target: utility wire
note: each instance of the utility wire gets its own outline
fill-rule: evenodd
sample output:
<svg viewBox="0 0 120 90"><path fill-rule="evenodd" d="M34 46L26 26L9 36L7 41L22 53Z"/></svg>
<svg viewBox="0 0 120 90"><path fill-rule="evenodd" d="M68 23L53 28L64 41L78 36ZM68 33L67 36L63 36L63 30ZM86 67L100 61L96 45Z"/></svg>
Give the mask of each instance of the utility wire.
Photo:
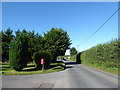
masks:
<svg viewBox="0 0 120 90"><path fill-rule="evenodd" d="M111 18L120 10L120 8L118 8L106 21L104 23L92 34L85 40L82 42L85 43L87 41L100 30Z"/></svg>

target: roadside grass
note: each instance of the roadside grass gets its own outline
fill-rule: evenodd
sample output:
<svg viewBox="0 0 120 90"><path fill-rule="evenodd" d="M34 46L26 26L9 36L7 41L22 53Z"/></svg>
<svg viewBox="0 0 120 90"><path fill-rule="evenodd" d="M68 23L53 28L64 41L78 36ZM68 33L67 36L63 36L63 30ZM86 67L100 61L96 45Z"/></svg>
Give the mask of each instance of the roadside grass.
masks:
<svg viewBox="0 0 120 90"><path fill-rule="evenodd" d="M118 75L118 68L109 68L111 67L107 68L103 66L99 66L94 64L82 63L83 64L97 69L107 72Z"/></svg>
<svg viewBox="0 0 120 90"><path fill-rule="evenodd" d="M49 68L45 70L44 71L44 72L41 70L36 69L35 65L33 64L27 64L27 67L25 68L21 71L15 71L14 69L10 68L9 64L7 62L6 64L2 63L1 65L0 63L0 75L26 75L39 74L43 74L55 72L62 71L66 68L64 68L64 63L51 63L50 68Z"/></svg>

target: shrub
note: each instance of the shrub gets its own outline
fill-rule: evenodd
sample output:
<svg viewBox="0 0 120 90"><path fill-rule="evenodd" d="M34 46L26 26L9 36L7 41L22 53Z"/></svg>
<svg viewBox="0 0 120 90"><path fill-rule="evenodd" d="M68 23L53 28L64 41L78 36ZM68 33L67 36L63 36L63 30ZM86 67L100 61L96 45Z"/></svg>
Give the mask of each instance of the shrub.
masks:
<svg viewBox="0 0 120 90"><path fill-rule="evenodd" d="M45 68L49 67L51 62L51 55L49 51L42 51L38 52L35 52L33 56L34 61L36 65L36 68L41 68L42 67L41 62L41 60L43 57L44 61L45 65L44 63Z"/></svg>
<svg viewBox="0 0 120 90"><path fill-rule="evenodd" d="M26 67L29 60L28 45L28 40L26 36L24 35L19 36L16 40L16 41L11 43L11 47L9 53L9 63L11 67L12 68L16 70L17 71L19 71Z"/></svg>
<svg viewBox="0 0 120 90"><path fill-rule="evenodd" d="M120 45L120 41L116 39L117 40L114 40L108 43L102 44L96 45L98 46L93 47L88 50L84 51L81 55L82 62L88 64L90 64L98 66L102 66L106 68L118 68L118 58L120 51L120 47L119 49Z"/></svg>

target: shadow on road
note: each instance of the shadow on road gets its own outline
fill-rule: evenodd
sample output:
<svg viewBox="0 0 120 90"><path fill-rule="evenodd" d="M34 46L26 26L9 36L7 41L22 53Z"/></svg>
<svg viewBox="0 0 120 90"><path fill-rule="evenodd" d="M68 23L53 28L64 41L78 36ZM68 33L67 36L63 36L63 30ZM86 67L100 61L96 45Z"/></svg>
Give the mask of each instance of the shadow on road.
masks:
<svg viewBox="0 0 120 90"><path fill-rule="evenodd" d="M73 68L75 67L71 65L76 65L80 63L76 62L75 62L68 60L64 62L65 64L65 69Z"/></svg>
<svg viewBox="0 0 120 90"><path fill-rule="evenodd" d="M65 69L72 68L74 67L72 66L66 66Z"/></svg>
<svg viewBox="0 0 120 90"><path fill-rule="evenodd" d="M65 62L65 65L73 65L78 64L80 63L69 61L71 62Z"/></svg>

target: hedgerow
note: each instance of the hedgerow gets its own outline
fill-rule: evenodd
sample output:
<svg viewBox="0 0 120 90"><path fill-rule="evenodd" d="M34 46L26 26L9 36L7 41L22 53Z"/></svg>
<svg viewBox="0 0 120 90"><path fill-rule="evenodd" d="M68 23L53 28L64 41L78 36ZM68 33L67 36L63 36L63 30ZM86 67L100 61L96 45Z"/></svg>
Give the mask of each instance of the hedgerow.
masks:
<svg viewBox="0 0 120 90"><path fill-rule="evenodd" d="M109 42L102 44L100 44L87 50L83 52L82 51L81 57L82 63L94 65L98 66L102 66L106 68L118 68L119 64L118 66L118 59L120 55L120 39L117 39L113 40Z"/></svg>

